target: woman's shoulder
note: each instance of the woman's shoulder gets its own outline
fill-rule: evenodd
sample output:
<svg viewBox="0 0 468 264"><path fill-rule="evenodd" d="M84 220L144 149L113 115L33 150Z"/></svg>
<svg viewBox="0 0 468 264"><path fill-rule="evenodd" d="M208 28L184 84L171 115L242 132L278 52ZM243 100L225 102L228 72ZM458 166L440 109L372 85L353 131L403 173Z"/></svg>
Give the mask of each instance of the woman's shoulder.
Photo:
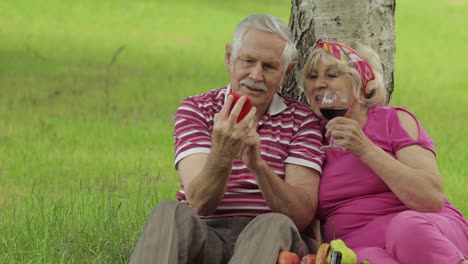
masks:
<svg viewBox="0 0 468 264"><path fill-rule="evenodd" d="M406 107L402 106L392 106L384 105L380 105L378 106L374 106L369 109L369 113L380 114L387 114L394 113L397 111L401 111L411 113Z"/></svg>
<svg viewBox="0 0 468 264"><path fill-rule="evenodd" d="M391 143L393 151L395 152L405 146L417 144L434 152L435 154L435 149L434 142L413 113L406 108L401 106L377 106L369 109L369 120L372 120L373 130L378 129L381 133L385 133Z"/></svg>
<svg viewBox="0 0 468 264"><path fill-rule="evenodd" d="M416 116L409 110L405 107L401 106L374 106L369 109L369 117L376 118L374 119L382 121L384 120L392 122L397 122L401 120L403 118L413 118L411 119L417 120Z"/></svg>

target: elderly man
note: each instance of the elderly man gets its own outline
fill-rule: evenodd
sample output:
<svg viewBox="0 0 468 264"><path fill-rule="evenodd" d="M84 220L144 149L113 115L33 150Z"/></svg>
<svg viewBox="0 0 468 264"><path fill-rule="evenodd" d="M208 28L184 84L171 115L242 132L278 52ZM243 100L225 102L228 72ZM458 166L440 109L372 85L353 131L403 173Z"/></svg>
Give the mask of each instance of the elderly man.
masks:
<svg viewBox="0 0 468 264"><path fill-rule="evenodd" d="M246 18L237 25L232 43L226 45L225 63L229 71L230 81L228 87L212 90L205 94L186 98L177 110L175 128L175 166L181 177L181 189L177 194L178 201L164 201L159 203L153 211L131 258L131 263L266 263L275 263L281 250L294 251L300 256L308 252L300 234L310 223L316 213L319 178L324 157L320 149L322 138L318 120L306 105L279 94L281 86L293 70L297 52L288 27L279 19L270 15L256 14ZM252 108L242 120L237 120L247 96L251 102ZM232 92L242 95L230 112L233 100Z"/></svg>

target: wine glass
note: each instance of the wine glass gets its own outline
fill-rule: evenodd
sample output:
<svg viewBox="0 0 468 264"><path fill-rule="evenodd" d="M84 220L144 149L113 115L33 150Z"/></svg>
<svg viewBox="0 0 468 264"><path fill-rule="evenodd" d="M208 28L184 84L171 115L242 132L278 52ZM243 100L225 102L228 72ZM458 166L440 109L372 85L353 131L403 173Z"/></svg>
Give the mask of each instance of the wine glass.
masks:
<svg viewBox="0 0 468 264"><path fill-rule="evenodd" d="M326 89L323 93L321 98L319 104L320 113L329 121L334 118L340 116L344 116L347 110L349 103L349 101L345 93L341 91ZM340 148L337 146L333 143L333 139L334 138L330 137L329 144L321 147L322 149L333 148Z"/></svg>

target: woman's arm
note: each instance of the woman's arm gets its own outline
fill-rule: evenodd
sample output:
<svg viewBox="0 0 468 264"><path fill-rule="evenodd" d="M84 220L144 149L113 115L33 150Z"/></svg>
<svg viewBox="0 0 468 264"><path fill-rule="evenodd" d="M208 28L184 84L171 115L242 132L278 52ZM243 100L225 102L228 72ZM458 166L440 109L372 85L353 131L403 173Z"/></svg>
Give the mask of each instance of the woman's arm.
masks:
<svg viewBox="0 0 468 264"><path fill-rule="evenodd" d="M364 133L356 121L345 118L334 118L327 127L332 134L337 145L341 146L358 157L381 178L399 199L410 208L422 212L438 212L443 208L445 196L443 190L443 184L434 154L430 151L418 145L412 145L402 148L396 152L396 159L374 144L370 140ZM397 111L398 117L403 128L413 139L419 139L418 125L411 115L403 111Z"/></svg>

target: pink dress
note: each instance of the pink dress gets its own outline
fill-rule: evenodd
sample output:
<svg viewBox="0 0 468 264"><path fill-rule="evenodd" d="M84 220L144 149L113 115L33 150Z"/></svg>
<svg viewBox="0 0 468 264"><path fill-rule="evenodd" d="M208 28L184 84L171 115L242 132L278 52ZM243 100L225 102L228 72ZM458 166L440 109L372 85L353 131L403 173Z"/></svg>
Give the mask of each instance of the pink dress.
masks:
<svg viewBox="0 0 468 264"><path fill-rule="evenodd" d="M359 262L363 259L369 259L373 263L438 263L457 263L468 256L468 225L462 214L446 199L444 209L439 213L420 213L409 209L393 194L389 188L375 173L356 157L347 151L334 149L326 151L326 161L323 168L319 194L319 217L322 222L325 241L328 242L335 238L340 238L357 253ZM396 110L409 111L400 107L390 107L379 106L369 109L367 122L362 129L372 142L394 157L396 152L400 149L407 146L417 144L435 153L434 143L414 116L419 128L419 140L413 140L400 125Z"/></svg>

